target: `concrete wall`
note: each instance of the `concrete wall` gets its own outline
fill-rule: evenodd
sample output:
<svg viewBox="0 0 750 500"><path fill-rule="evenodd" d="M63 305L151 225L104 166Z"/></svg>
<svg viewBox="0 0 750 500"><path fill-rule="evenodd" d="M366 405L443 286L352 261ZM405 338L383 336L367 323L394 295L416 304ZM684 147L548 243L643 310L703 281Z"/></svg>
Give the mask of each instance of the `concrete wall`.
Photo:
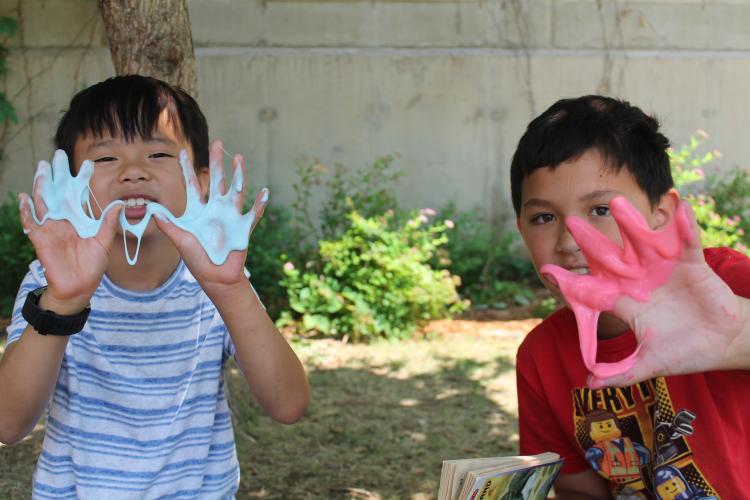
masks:
<svg viewBox="0 0 750 500"><path fill-rule="evenodd" d="M290 203L295 166L316 159L329 166L337 162L358 168L385 154L399 154L397 165L408 173L397 186L401 202L408 207L439 207L452 200L463 208L479 206L501 223L512 220L507 168L517 140L530 119L559 98L595 92L623 97L660 117L667 135L680 145L699 127L712 134L707 147L723 151L722 166L747 165L750 146L744 135L750 128L750 36L750 2L738 0L431 0L373 1L191 0L189 5L199 71L199 100L209 119L212 136L224 138L227 151L244 153L252 162L252 185L270 185L276 203ZM20 124L4 131L1 190L28 190L36 161L51 157L50 137L73 92L113 74L106 37L93 0L0 0L0 13L22 19L22 31L13 39L5 88L19 114Z"/></svg>

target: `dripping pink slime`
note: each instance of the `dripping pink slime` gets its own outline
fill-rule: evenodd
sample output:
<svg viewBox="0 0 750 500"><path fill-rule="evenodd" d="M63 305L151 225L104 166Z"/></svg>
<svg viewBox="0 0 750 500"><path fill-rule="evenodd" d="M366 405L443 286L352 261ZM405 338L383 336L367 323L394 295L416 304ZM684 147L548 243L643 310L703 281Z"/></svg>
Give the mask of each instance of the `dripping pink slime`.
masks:
<svg viewBox="0 0 750 500"><path fill-rule="evenodd" d="M681 257L685 244L695 237L686 203L680 203L674 216L664 227L657 231L651 230L642 215L623 197L616 197L610 201L609 208L618 225L623 243L622 249L582 219L574 216L566 218L565 223L586 259L590 275L579 275L552 264L546 264L540 270L542 274L553 277L574 314L578 325L579 341L584 364L596 378L603 379L626 372L635 364L641 345L630 356L616 363L597 363L597 323L601 311L612 311L620 298L626 295L640 302L648 301L653 291L667 282L675 265Z"/></svg>

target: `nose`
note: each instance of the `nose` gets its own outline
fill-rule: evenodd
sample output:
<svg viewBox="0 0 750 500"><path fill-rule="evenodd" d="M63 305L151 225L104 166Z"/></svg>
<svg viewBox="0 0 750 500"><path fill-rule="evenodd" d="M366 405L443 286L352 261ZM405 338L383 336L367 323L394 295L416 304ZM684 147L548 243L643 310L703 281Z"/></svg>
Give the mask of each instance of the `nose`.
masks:
<svg viewBox="0 0 750 500"><path fill-rule="evenodd" d="M139 160L128 160L121 163L119 177L120 182L135 182L144 181L150 179L150 175L148 170Z"/></svg>
<svg viewBox="0 0 750 500"><path fill-rule="evenodd" d="M560 228L558 234L555 248L557 252L564 253L572 254L580 251L580 248L565 224L560 224Z"/></svg>

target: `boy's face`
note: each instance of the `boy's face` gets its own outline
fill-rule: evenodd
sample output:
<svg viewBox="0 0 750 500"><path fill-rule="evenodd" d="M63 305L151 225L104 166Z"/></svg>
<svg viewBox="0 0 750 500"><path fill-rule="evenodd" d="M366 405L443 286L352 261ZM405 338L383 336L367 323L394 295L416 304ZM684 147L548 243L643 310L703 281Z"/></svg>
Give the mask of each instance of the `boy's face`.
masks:
<svg viewBox="0 0 750 500"><path fill-rule="evenodd" d="M588 274L588 265L579 247L568 230L564 222L568 216L579 216L617 244L622 245L621 237L615 221L609 211L608 204L613 197L624 196L643 215L653 230L666 222L671 215L668 204L661 203L652 209L646 194L638 185L634 177L624 167L616 172L607 166L601 154L592 148L578 158L559 164L556 169L544 168L537 169L523 181L521 193L521 207L517 222L518 229L528 249L537 273L544 264L554 264L579 274ZM543 284L558 297L562 299L559 287L541 276Z"/></svg>
<svg viewBox="0 0 750 500"><path fill-rule="evenodd" d="M90 200L95 217L99 218L101 210L115 200L125 201L124 215L130 223L135 224L145 216L147 203L155 201L165 206L176 218L182 215L186 207L186 190L179 161L179 150L186 149L191 160L194 161L192 147L178 132L170 121L165 110L161 115L156 129L148 141L138 137L129 143L123 138L106 134L102 137L82 136L75 143L73 163L76 174L82 161L88 159L94 162L94 172L90 181L90 187L96 200ZM207 185L207 169L203 168L198 176L204 192ZM155 226L152 220L145 234L153 233Z"/></svg>

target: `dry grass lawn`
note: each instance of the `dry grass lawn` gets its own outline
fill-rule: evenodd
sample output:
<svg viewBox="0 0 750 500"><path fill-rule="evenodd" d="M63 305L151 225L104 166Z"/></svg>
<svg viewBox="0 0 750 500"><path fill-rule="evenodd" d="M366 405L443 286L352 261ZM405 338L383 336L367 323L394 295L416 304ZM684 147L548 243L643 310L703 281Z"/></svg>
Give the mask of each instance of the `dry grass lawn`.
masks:
<svg viewBox="0 0 750 500"><path fill-rule="evenodd" d="M514 353L523 336L538 320L506 321L478 321L456 320L432 323L422 339L396 343L380 342L369 345L351 345L329 340L299 340L292 344L308 368L312 401L304 419L292 426L278 425L265 416L245 390L244 383L234 367L228 374L242 476L238 498L299 499L428 499L436 497L442 459L517 453L517 414L514 371ZM44 428L40 425L26 440L12 447L0 447L0 499L29 499L31 479Z"/></svg>

